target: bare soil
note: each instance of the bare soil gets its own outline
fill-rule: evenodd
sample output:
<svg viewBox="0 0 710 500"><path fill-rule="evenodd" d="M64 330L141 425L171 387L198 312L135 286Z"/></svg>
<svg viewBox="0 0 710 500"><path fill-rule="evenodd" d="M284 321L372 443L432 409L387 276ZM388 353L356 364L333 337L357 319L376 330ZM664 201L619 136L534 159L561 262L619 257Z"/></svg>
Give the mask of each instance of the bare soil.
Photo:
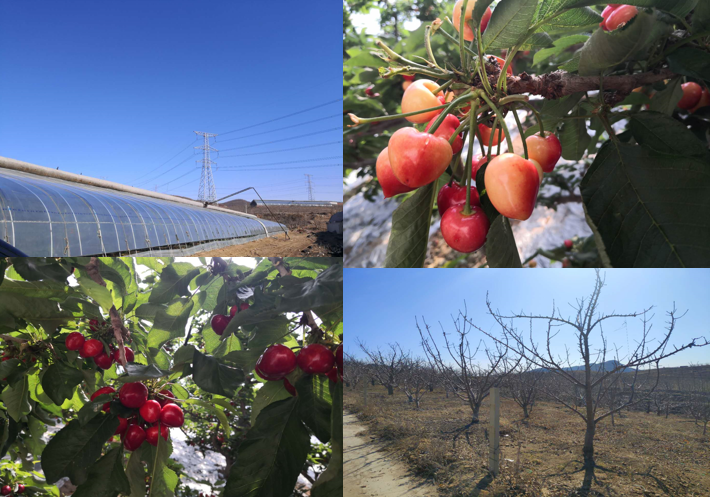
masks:
<svg viewBox="0 0 710 500"><path fill-rule="evenodd" d="M481 422L460 433L454 432L471 421L470 409L452 394L448 399L442 390L426 393L418 411L400 391L389 397L381 386L368 387L368 408L363 407L361 382L356 391L345 389L345 408L367 425L369 431L388 444L381 451L405 462L417 477L433 480L441 496L577 496L583 479L581 450L584 436L584 423L580 417L553 402L538 402L528 419L522 419L522 411L512 400L502 399L500 428L502 454L500 475L494 479L487 474L487 450L488 406L485 401L481 413ZM703 436L701 426L681 415L658 416L654 413L624 410L613 422L608 418L599 423L595 443L597 470L590 496L710 496L710 435Z"/></svg>
<svg viewBox="0 0 710 500"><path fill-rule="evenodd" d="M366 435L366 430L352 414L345 414L344 422L344 497L363 497L438 496L436 488L424 480L413 477L412 473L408 472L407 467L391 456L391 452L382 451L383 444L374 437Z"/></svg>
<svg viewBox="0 0 710 500"><path fill-rule="evenodd" d="M336 209L324 207L283 207L284 211L278 213L272 206L273 216L263 207L255 207L248 212L264 219L276 221L288 227L290 240L283 234L246 243L195 254L194 256L251 257L266 257L271 256L294 257L317 257L321 256L342 257L343 253L343 241L342 236L327 231L327 224L332 214L343 208Z"/></svg>

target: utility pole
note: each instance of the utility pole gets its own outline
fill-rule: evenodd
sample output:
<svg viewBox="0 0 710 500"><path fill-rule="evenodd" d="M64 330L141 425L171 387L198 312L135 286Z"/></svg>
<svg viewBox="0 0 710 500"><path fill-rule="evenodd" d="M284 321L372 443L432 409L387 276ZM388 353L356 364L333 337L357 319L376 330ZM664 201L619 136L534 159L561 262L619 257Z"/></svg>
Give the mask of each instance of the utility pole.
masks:
<svg viewBox="0 0 710 500"><path fill-rule="evenodd" d="M314 201L313 189L311 179L312 175L310 174L304 174L306 178L306 184L308 192L308 201Z"/></svg>
<svg viewBox="0 0 710 500"><path fill-rule="evenodd" d="M216 192L212 172L212 166L214 162L210 160L210 151L218 151L217 149L213 148L209 145L209 138L217 136L216 134L195 131L196 134L203 136L204 140L203 146L195 147L195 149L201 149L204 151L203 155L203 159L195 162L202 164L202 170L198 196L198 200L202 202L214 202L216 199Z"/></svg>

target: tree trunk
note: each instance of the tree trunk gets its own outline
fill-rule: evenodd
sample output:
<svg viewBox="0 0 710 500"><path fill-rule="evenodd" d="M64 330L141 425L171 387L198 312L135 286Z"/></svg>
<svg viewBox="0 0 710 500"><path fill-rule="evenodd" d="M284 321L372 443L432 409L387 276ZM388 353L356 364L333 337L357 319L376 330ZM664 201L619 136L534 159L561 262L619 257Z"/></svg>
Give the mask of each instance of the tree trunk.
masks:
<svg viewBox="0 0 710 500"><path fill-rule="evenodd" d="M449 396L449 390L447 386L445 389L445 397L448 398Z"/></svg>
<svg viewBox="0 0 710 500"><path fill-rule="evenodd" d="M474 403L472 407L473 414L471 423L474 424L479 422L479 414L482 401L477 401L479 402Z"/></svg>
<svg viewBox="0 0 710 500"><path fill-rule="evenodd" d="M705 421L704 426L703 436L707 435L706 434L707 429L707 425L708 421Z"/></svg>
<svg viewBox="0 0 710 500"><path fill-rule="evenodd" d="M346 387L350 387L350 383L346 381L345 384Z"/></svg>
<svg viewBox="0 0 710 500"><path fill-rule="evenodd" d="M611 419L612 427L615 427L614 412L612 411L611 415Z"/></svg>
<svg viewBox="0 0 710 500"><path fill-rule="evenodd" d="M592 418L587 421L587 426L583 449L585 476L583 481L582 490L583 494L588 493L591 489L592 481L594 477L594 469L595 465L594 458L594 438L596 427L595 429L596 424Z"/></svg>
<svg viewBox="0 0 710 500"><path fill-rule="evenodd" d="M524 413L524 417L525 419L529 418L529 414L528 407L527 405L522 405L522 408Z"/></svg>
<svg viewBox="0 0 710 500"><path fill-rule="evenodd" d="M415 401L417 411L420 407L420 403L419 399L416 399Z"/></svg>
<svg viewBox="0 0 710 500"><path fill-rule="evenodd" d="M391 385L387 385L388 395L393 395L393 386Z"/></svg>

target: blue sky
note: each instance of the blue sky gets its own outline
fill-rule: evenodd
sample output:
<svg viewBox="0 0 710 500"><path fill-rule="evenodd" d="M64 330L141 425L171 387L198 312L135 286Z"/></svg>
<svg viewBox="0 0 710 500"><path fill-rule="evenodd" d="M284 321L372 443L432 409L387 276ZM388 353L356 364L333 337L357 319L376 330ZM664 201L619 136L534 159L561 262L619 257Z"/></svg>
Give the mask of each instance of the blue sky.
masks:
<svg viewBox="0 0 710 500"><path fill-rule="evenodd" d="M451 315L456 315L466 300L469 315L478 326L494 334L499 332L487 311L485 300L487 291L494 307L502 313L521 312L544 315L550 313L553 299L565 318L573 313L569 304L576 304L576 298L587 297L592 291L594 283L594 270L570 269L520 270L465 269L345 269L345 323L347 327L346 352L360 354L355 340L360 337L370 348L397 341L406 350L423 355L414 319L423 315L430 326L437 342L442 341L440 321L448 333L454 332ZM678 313L688 311L685 317L677 322L671 343L688 343L693 337L704 336L710 339L710 270L605 269L606 285L602 292L599 311L606 313L629 313L654 305L655 316L650 338L658 338L665 330L666 312L672 308L675 300ZM627 320L610 320L604 330L610 345L615 344L625 350L641 332L640 320L631 318ZM677 366L695 362L710 363L710 346L685 351L667 360L664 366ZM566 343L573 351L574 343L568 330L563 330L553 344L553 352L560 353ZM538 322L534 324L533 337L536 342L544 338L546 324ZM471 344L477 343L483 335L472 332ZM517 325L528 332L528 322L522 322ZM601 337L594 335L598 346Z"/></svg>
<svg viewBox="0 0 710 500"><path fill-rule="evenodd" d="M250 2L230 0L193 1L171 0L100 2L86 0L0 1L0 155L54 168L145 188L196 198L199 185L198 151L195 130L221 134L211 145L220 150L214 175L218 197L254 185L266 199L307 199L304 174L312 174L316 199L342 200L342 192L341 73L341 11L338 2ZM298 114L263 125L259 123L294 113ZM309 112L297 112L331 102Z"/></svg>

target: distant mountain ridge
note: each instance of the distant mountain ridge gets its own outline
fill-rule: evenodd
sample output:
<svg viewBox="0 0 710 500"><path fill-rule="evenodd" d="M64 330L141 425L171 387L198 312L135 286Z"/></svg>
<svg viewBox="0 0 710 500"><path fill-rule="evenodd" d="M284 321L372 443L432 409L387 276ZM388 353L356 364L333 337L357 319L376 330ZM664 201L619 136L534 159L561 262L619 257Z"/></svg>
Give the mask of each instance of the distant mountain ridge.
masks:
<svg viewBox="0 0 710 500"><path fill-rule="evenodd" d="M603 363L593 363L591 366L591 370L594 372L601 370L601 371L606 372L611 371L618 367L621 363L615 360L610 360ZM567 367L563 369L566 371L584 371L584 365L580 365L579 366ZM531 370L536 372L541 371L549 371L544 368L537 368L533 370Z"/></svg>

